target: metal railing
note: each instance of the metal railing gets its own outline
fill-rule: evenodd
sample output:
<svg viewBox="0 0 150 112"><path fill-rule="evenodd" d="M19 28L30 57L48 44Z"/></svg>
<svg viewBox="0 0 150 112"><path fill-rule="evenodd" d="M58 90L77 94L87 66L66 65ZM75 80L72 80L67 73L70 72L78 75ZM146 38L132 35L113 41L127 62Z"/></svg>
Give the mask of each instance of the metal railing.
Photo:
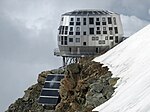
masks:
<svg viewBox="0 0 150 112"><path fill-rule="evenodd" d="M71 52L65 51L61 51L57 48L55 49L54 50L54 55L59 56L80 56L84 55L82 56L87 55L94 55L99 53L93 52L87 52L89 51L85 52Z"/></svg>

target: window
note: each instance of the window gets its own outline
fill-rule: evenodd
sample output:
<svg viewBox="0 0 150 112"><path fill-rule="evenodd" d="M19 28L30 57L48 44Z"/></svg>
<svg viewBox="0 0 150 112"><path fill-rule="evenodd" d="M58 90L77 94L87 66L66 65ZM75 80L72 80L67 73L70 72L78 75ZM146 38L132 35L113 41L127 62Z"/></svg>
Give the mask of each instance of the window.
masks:
<svg viewBox="0 0 150 112"><path fill-rule="evenodd" d="M106 21L105 17L103 17L102 20L104 23Z"/></svg>
<svg viewBox="0 0 150 112"><path fill-rule="evenodd" d="M115 34L118 34L118 28L116 27L113 29L115 30Z"/></svg>
<svg viewBox="0 0 150 112"><path fill-rule="evenodd" d="M108 17L108 24L112 24L112 21L111 17Z"/></svg>
<svg viewBox="0 0 150 112"><path fill-rule="evenodd" d="M61 26L57 29L59 30L59 34L61 34L62 28L62 26Z"/></svg>
<svg viewBox="0 0 150 112"><path fill-rule="evenodd" d="M70 22L70 25L74 25L74 22Z"/></svg>
<svg viewBox="0 0 150 112"><path fill-rule="evenodd" d="M114 24L114 25L118 24L116 22L116 18L115 17L113 18Z"/></svg>
<svg viewBox="0 0 150 112"><path fill-rule="evenodd" d="M62 22L64 18L62 16L61 20Z"/></svg>
<svg viewBox="0 0 150 112"><path fill-rule="evenodd" d="M76 27L76 30L77 32L80 31L80 27Z"/></svg>
<svg viewBox="0 0 150 112"><path fill-rule="evenodd" d="M73 27L70 27L69 35L73 35Z"/></svg>
<svg viewBox="0 0 150 112"><path fill-rule="evenodd" d="M73 38L69 38L69 42L73 42Z"/></svg>
<svg viewBox="0 0 150 112"><path fill-rule="evenodd" d="M98 35L96 38L95 36L95 40L99 40L99 39Z"/></svg>
<svg viewBox="0 0 150 112"><path fill-rule="evenodd" d="M77 21L80 21L80 18L77 18Z"/></svg>
<svg viewBox="0 0 150 112"><path fill-rule="evenodd" d="M103 27L103 31L106 30L106 27Z"/></svg>
<svg viewBox="0 0 150 112"><path fill-rule="evenodd" d="M89 28L89 32L92 36L94 33L94 28Z"/></svg>
<svg viewBox="0 0 150 112"><path fill-rule="evenodd" d="M94 18L89 18L89 24L94 24Z"/></svg>
<svg viewBox="0 0 150 112"><path fill-rule="evenodd" d="M96 25L100 25L100 22L96 22Z"/></svg>
<svg viewBox="0 0 150 112"><path fill-rule="evenodd" d="M86 35L86 31L85 32L84 30L83 35Z"/></svg>
<svg viewBox="0 0 150 112"><path fill-rule="evenodd" d="M97 30L100 30L100 27L97 27Z"/></svg>
<svg viewBox="0 0 150 112"><path fill-rule="evenodd" d="M96 18L96 21L99 21L99 18Z"/></svg>
<svg viewBox="0 0 150 112"><path fill-rule="evenodd" d="M111 36L113 33L113 28L111 27L109 27L109 32Z"/></svg>
<svg viewBox="0 0 150 112"><path fill-rule="evenodd" d="M109 27L109 30L113 30L113 28L111 27Z"/></svg>
<svg viewBox="0 0 150 112"><path fill-rule="evenodd" d="M83 18L83 25L86 25L86 18Z"/></svg>
<svg viewBox="0 0 150 112"><path fill-rule="evenodd" d="M73 32L69 32L69 35L73 35Z"/></svg>
<svg viewBox="0 0 150 112"><path fill-rule="evenodd" d="M65 27L63 25L62 27L62 34L64 34L64 31Z"/></svg>
<svg viewBox="0 0 150 112"><path fill-rule="evenodd" d="M76 25L80 25L80 22L76 22Z"/></svg>
<svg viewBox="0 0 150 112"><path fill-rule="evenodd" d="M102 25L106 25L106 22L102 22Z"/></svg>
<svg viewBox="0 0 150 112"><path fill-rule="evenodd" d="M119 42L118 37L119 36L115 36L115 43L118 43Z"/></svg>
<svg viewBox="0 0 150 112"><path fill-rule="evenodd" d="M105 44L105 40L101 40L100 39L99 44Z"/></svg>
<svg viewBox="0 0 150 112"><path fill-rule="evenodd" d="M101 31L96 31L96 34L101 34Z"/></svg>
<svg viewBox="0 0 150 112"><path fill-rule="evenodd" d="M61 41L61 37L59 35L58 37L58 41Z"/></svg>
<svg viewBox="0 0 150 112"><path fill-rule="evenodd" d="M74 18L71 18L70 21L74 21Z"/></svg>
<svg viewBox="0 0 150 112"><path fill-rule="evenodd" d="M97 34L101 34L100 27L97 27L96 35Z"/></svg>
<svg viewBox="0 0 150 112"><path fill-rule="evenodd" d="M92 41L96 40L95 39L95 37L92 37Z"/></svg>
<svg viewBox="0 0 150 112"><path fill-rule="evenodd" d="M73 27L70 27L70 31L73 31Z"/></svg>
<svg viewBox="0 0 150 112"><path fill-rule="evenodd" d="M76 35L80 35L80 32L76 32Z"/></svg>
<svg viewBox="0 0 150 112"><path fill-rule="evenodd" d="M68 26L65 26L65 35L67 35L68 31Z"/></svg>
<svg viewBox="0 0 150 112"><path fill-rule="evenodd" d="M63 45L63 40L64 42L63 37L63 36L61 36L61 45Z"/></svg>
<svg viewBox="0 0 150 112"><path fill-rule="evenodd" d="M80 42L80 38L76 38L76 43L79 43Z"/></svg>
<svg viewBox="0 0 150 112"><path fill-rule="evenodd" d="M83 45L86 46L86 42L83 42Z"/></svg>
<svg viewBox="0 0 150 112"><path fill-rule="evenodd" d="M105 40L108 40L108 36L107 37L106 35Z"/></svg>
<svg viewBox="0 0 150 112"><path fill-rule="evenodd" d="M110 40L113 40L113 36L110 36Z"/></svg>
<svg viewBox="0 0 150 112"><path fill-rule="evenodd" d="M76 35L80 35L80 27L76 27Z"/></svg>
<svg viewBox="0 0 150 112"><path fill-rule="evenodd" d="M64 39L64 45L67 45L67 36L65 36Z"/></svg>
<svg viewBox="0 0 150 112"><path fill-rule="evenodd" d="M107 31L103 31L103 34L107 34Z"/></svg>

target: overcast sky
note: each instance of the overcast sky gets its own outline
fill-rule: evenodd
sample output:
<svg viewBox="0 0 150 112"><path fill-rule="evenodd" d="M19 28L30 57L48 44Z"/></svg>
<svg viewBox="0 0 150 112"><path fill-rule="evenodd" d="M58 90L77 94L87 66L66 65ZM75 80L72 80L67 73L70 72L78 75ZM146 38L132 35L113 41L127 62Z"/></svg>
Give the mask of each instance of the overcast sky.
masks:
<svg viewBox="0 0 150 112"><path fill-rule="evenodd" d="M0 90L1 88L0 97L0 112L2 112L7 109L9 105L15 101L18 97L22 97L24 93L23 91L36 82L39 73L44 70L49 70L61 66L61 58L57 58L53 56L53 49L57 47L56 36L57 38L57 30L59 23L61 14L66 12L78 9L105 9L113 11L121 14L121 17L123 25L125 36L129 36L145 26L150 23L150 0L0 0L0 77L1 75L0 82Z"/></svg>

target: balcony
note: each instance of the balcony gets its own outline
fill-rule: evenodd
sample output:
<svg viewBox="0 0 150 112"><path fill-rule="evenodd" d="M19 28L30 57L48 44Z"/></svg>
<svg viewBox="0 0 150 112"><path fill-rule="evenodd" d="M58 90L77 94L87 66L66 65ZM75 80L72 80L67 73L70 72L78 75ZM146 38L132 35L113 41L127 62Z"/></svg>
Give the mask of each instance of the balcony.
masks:
<svg viewBox="0 0 150 112"><path fill-rule="evenodd" d="M100 53L92 52L71 52L65 51L61 51L57 48L55 49L54 50L54 55L56 56L60 56L73 57L79 57L90 56L95 55Z"/></svg>

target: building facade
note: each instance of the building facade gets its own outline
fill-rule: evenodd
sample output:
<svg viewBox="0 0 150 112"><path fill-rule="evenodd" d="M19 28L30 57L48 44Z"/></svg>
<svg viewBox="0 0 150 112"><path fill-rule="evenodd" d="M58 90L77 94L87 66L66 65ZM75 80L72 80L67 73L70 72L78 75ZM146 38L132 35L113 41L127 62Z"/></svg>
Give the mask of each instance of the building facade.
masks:
<svg viewBox="0 0 150 112"><path fill-rule="evenodd" d="M60 25L58 29L59 30L58 37L59 55L64 56L68 56L77 55L81 56L82 55L92 55L100 53L103 51L107 50L118 44L122 41L123 35L123 30L121 21L120 16L119 14L105 10L75 10L75 11L64 13L61 17ZM57 53L54 55L58 55Z"/></svg>

